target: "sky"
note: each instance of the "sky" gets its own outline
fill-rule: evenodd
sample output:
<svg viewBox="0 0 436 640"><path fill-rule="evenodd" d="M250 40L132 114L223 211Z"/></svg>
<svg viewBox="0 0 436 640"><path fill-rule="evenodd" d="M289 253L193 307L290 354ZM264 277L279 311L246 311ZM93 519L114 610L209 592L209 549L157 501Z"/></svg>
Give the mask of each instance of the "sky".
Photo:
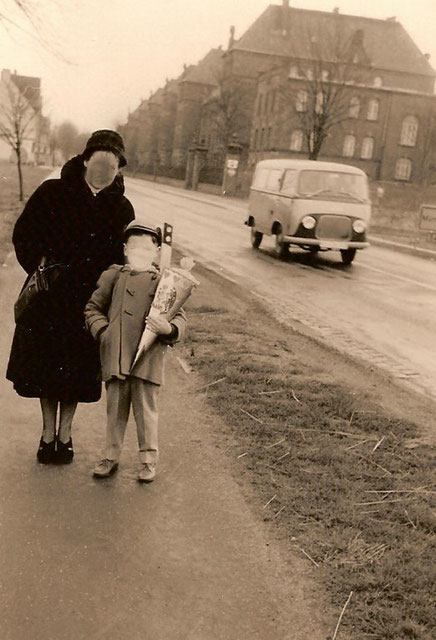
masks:
<svg viewBox="0 0 436 640"><path fill-rule="evenodd" d="M35 9L35 24L46 45L42 45L32 34L35 30L14 8L14 0L0 0L0 13L5 13L17 26L0 24L0 66L23 75L41 77L44 111L53 122L72 121L82 133L126 122L128 114L155 90L164 85L166 78L176 78L183 70L183 64L195 64L213 47L227 47L230 26L235 25L237 39L270 4L281 4L281 0L127 0L27 0ZM290 6L331 12L337 6L341 13L384 19L395 15L421 51L431 55L430 62L436 70L436 0L416 0L409 2L394 0L290 0Z"/></svg>

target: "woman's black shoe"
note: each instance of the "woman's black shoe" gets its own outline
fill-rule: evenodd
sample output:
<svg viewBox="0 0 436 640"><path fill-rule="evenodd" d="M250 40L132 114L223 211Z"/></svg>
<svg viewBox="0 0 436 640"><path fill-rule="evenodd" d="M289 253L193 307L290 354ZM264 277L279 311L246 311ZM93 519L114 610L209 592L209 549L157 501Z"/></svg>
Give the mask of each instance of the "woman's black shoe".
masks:
<svg viewBox="0 0 436 640"><path fill-rule="evenodd" d="M74 455L72 439L70 438L68 442L64 444L58 437L56 441L56 446L55 461L59 464L68 464L72 462Z"/></svg>
<svg viewBox="0 0 436 640"><path fill-rule="evenodd" d="M53 463L55 456L55 440L51 441L50 443L46 443L41 436L41 438L37 454L37 459L39 463L46 464Z"/></svg>

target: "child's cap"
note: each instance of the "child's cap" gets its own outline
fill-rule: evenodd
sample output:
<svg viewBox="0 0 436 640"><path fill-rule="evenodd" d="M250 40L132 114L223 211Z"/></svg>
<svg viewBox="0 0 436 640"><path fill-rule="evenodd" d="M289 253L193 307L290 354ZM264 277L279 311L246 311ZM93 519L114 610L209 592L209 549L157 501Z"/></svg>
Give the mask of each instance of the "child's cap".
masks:
<svg viewBox="0 0 436 640"><path fill-rule="evenodd" d="M161 230L159 227L157 228L150 227L137 221L138 220L134 220L128 224L124 230L124 240L126 241L132 235L139 235L143 234L152 236L156 239L159 246L161 245Z"/></svg>

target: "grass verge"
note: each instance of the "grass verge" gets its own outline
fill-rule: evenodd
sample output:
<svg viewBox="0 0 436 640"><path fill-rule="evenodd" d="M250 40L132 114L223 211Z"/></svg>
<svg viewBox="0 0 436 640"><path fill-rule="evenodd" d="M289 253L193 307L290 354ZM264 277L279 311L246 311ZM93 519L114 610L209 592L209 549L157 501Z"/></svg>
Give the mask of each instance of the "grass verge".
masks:
<svg viewBox="0 0 436 640"><path fill-rule="evenodd" d="M12 249L12 245L11 238L13 227L18 216L24 207L24 203L18 201L18 181L16 165L5 161L0 161L0 179L1 183L0 194L0 264L3 264L6 256ZM26 200L50 171L51 169L44 167L36 167L24 165L23 170L23 175L25 198Z"/></svg>
<svg viewBox="0 0 436 640"><path fill-rule="evenodd" d="M305 364L305 349L309 340L296 333L286 334L256 302L235 303L231 296L218 295L216 286L208 282L200 288L188 306L190 333L186 346L193 366L210 385L201 391L223 419L226 431L216 437L233 461L236 475L242 483L251 485L255 508L293 552L304 556L318 579L325 587L332 605L339 613L352 592L337 638L373 638L379 640L430 640L436 637L434 618L434 595L436 591L434 568L435 547L434 452L428 445L409 445L418 432L414 424L385 414L379 406L371 404L351 387L336 384L325 352L320 350L320 368Z"/></svg>

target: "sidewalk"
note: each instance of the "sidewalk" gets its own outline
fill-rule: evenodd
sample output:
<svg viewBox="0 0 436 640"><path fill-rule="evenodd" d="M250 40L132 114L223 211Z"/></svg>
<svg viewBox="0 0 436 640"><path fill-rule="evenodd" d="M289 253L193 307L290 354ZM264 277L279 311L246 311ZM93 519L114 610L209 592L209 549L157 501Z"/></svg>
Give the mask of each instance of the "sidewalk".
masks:
<svg viewBox="0 0 436 640"><path fill-rule="evenodd" d="M319 605L315 605L304 561L282 556L278 544L268 539L263 525L254 518L239 488L229 474L227 457L213 443L213 434L220 429L220 420L208 410L195 390L201 383L194 374L186 374L177 361L178 347L168 354L167 385L161 396L161 462L155 483L145 486L136 483L137 462L134 424L130 424L118 474L102 482L91 478L92 466L99 455L104 433L104 402L79 406L73 434L76 456L72 465L60 467L38 465L35 456L40 434L39 401L17 397L8 381L1 379L2 421L0 457L0 506L2 529L0 540L0 614L2 621L2 640L94 640L110 636L125 640L267 640L324 640L327 635ZM12 307L24 275L12 257L0 272L0 287L3 298L0 320L4 328L0 341L4 372L13 330Z"/></svg>

